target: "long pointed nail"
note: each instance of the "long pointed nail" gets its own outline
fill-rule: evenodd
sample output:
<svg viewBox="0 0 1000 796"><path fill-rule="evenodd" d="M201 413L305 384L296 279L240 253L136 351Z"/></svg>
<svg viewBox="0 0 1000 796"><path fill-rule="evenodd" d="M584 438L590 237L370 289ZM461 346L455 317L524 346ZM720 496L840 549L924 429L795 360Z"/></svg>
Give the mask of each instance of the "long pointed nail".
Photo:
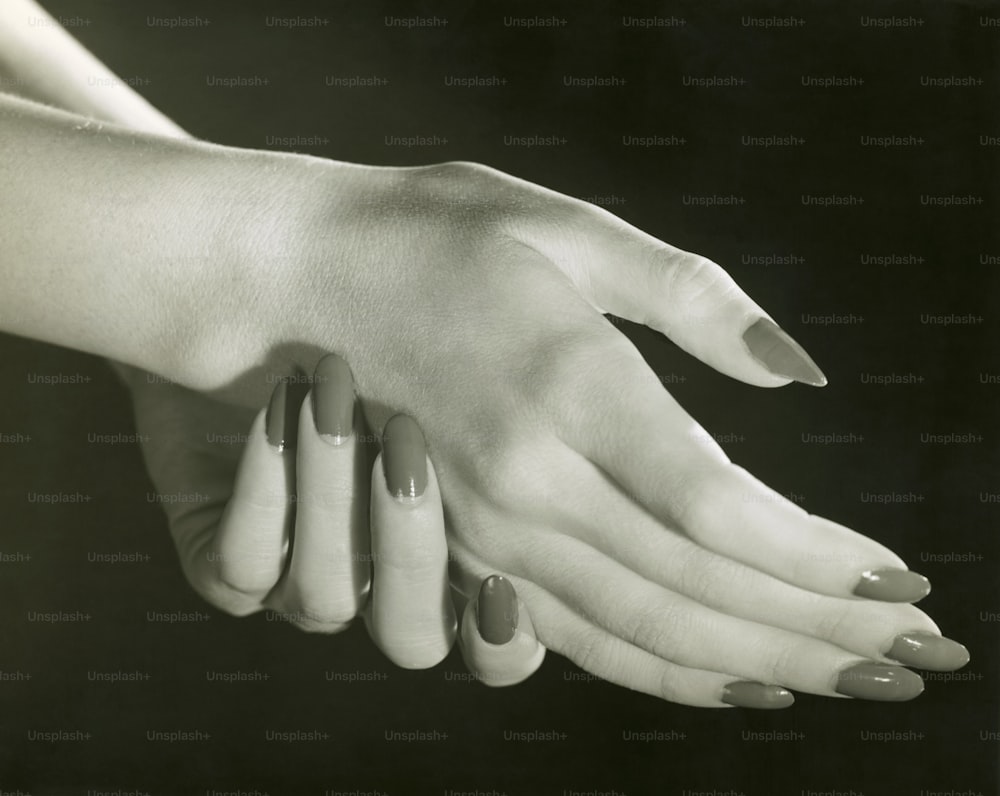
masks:
<svg viewBox="0 0 1000 796"><path fill-rule="evenodd" d="M953 671L965 666L970 660L969 652L965 646L950 639L926 631L914 631L896 636L890 649L884 653L886 657L900 662L905 665L931 671Z"/></svg>
<svg viewBox="0 0 1000 796"><path fill-rule="evenodd" d="M722 701L733 706L760 709L777 709L786 708L794 704L795 699L791 692L782 687L751 681L736 681L726 685L723 691Z"/></svg>
<svg viewBox="0 0 1000 796"><path fill-rule="evenodd" d="M478 627L481 637L490 644L501 645L508 643L515 635L519 619L517 597L513 586L507 579L499 575L491 575L482 582L477 601L477 617Z"/></svg>
<svg viewBox="0 0 1000 796"><path fill-rule="evenodd" d="M916 602L927 596L931 590L931 585L928 579L922 575L908 570L896 568L884 568L864 572L854 590L854 595L865 598L889 602Z"/></svg>
<svg viewBox="0 0 1000 796"><path fill-rule="evenodd" d="M797 342L772 321L766 318L761 318L749 327L743 334L743 339L750 353L766 368L773 374L813 386L821 387L827 385L827 378L813 360Z"/></svg>
<svg viewBox="0 0 1000 796"><path fill-rule="evenodd" d="M336 354L330 354L322 358L316 367L313 378L312 401L313 416L317 433L333 444L340 445L353 434L355 398L353 379L348 363Z"/></svg>
<svg viewBox="0 0 1000 796"><path fill-rule="evenodd" d="M382 459L383 469L388 490L395 498L416 498L423 494L427 484L426 450L424 437L417 423L407 415L397 414L389 420L384 428L382 441L383 449Z"/></svg>
<svg viewBox="0 0 1000 796"><path fill-rule="evenodd" d="M907 701L919 696L924 690L923 680L916 674L900 666L871 662L864 662L848 668L840 672L835 688L838 693L855 698L880 701Z"/></svg>

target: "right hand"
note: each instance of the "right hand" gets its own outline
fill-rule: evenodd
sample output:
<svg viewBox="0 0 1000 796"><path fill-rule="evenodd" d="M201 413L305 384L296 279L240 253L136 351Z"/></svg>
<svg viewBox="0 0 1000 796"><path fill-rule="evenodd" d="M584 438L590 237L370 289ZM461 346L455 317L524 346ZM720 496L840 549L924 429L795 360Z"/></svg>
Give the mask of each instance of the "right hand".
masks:
<svg viewBox="0 0 1000 796"><path fill-rule="evenodd" d="M776 388L795 378L821 384L821 374L717 264L654 239L599 208L476 164L452 163L413 169L379 169L261 153L264 165L243 157L256 170L259 212L240 207L244 299L225 303L244 331L242 357L219 345L212 364L191 377L236 401L258 400L261 384L248 363L263 363L264 370L312 369L321 350L337 349L351 362L367 419L377 431L398 411L414 417L426 434L445 500L456 586L468 596L492 571L507 575L530 610L541 641L596 675L676 702L717 707L733 700L733 683L776 684L809 693L887 699L913 698L923 687L918 677L890 661L932 669L958 668L968 659L963 647L942 638L934 622L909 603L925 596L930 586L887 548L838 524L808 514L739 468L665 390L636 348L601 315L604 311L650 326L721 372L751 384Z"/></svg>

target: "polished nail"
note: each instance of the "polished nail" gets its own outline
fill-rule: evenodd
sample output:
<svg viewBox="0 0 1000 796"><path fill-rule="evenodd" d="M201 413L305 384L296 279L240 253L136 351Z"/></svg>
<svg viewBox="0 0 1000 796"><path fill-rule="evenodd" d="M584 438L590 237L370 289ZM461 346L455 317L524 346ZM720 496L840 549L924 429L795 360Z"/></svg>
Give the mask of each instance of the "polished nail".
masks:
<svg viewBox="0 0 1000 796"><path fill-rule="evenodd" d="M871 662L864 662L848 668L840 672L835 689L838 693L855 698L880 701L905 701L915 698L924 691L923 680L916 674L900 666Z"/></svg>
<svg viewBox="0 0 1000 796"><path fill-rule="evenodd" d="M518 606L516 593L510 581L499 575L492 575L483 581L478 595L477 608L478 629L482 638L489 643L499 645L506 644L514 637L518 623Z"/></svg>
<svg viewBox="0 0 1000 796"><path fill-rule="evenodd" d="M760 709L777 709L786 708L794 704L795 699L791 692L784 688L779 686L750 681L737 681L727 684L723 691L722 701L733 706Z"/></svg>
<svg viewBox="0 0 1000 796"><path fill-rule="evenodd" d="M820 369L800 345L772 321L762 317L744 332L743 339L750 353L766 368L773 374L813 386L826 386L827 379Z"/></svg>
<svg viewBox="0 0 1000 796"><path fill-rule="evenodd" d="M270 399L265 418L265 425L268 442L280 451L294 449L297 440L298 418L307 387L299 379L291 383L287 380L282 380L275 388Z"/></svg>
<svg viewBox="0 0 1000 796"><path fill-rule="evenodd" d="M969 652L964 645L939 635L924 631L916 631L897 635L885 656L906 665L926 670L939 671L953 671L966 665L970 658Z"/></svg>
<svg viewBox="0 0 1000 796"><path fill-rule="evenodd" d="M330 354L322 358L314 371L312 391L312 408L316 431L334 444L340 444L353 434L355 398L353 379L350 369L346 361L335 354Z"/></svg>
<svg viewBox="0 0 1000 796"><path fill-rule="evenodd" d="M287 383L283 380L273 390L266 413L265 422L268 442L280 451L286 448L286 431Z"/></svg>
<svg viewBox="0 0 1000 796"><path fill-rule="evenodd" d="M424 437L416 422L407 415L397 414L388 421L383 431L382 441L383 449L382 462L386 482L389 492L397 498L409 497L414 498L422 495L427 485L426 451Z"/></svg>
<svg viewBox="0 0 1000 796"><path fill-rule="evenodd" d="M908 570L896 568L884 568L876 570L864 572L854 590L854 595L865 598L889 602L915 602L927 596L932 589L929 580L922 575Z"/></svg>

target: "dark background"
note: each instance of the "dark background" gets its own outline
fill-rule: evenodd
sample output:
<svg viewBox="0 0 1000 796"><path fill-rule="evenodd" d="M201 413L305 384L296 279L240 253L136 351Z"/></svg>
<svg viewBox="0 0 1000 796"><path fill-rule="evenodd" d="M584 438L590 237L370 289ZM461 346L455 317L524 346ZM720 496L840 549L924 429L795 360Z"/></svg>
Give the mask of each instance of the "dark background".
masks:
<svg viewBox="0 0 1000 796"><path fill-rule="evenodd" d="M107 366L95 358L16 338L0 337L2 399L0 459L0 673L0 792L46 793L410 793L605 794L913 794L998 792L997 646L1000 606L996 581L1000 364L997 360L998 176L997 115L1000 7L964 3L802 3L516 6L478 4L462 10L419 3L419 15L447 18L447 26L402 29L384 24L397 11L382 3L118 2L47 0L50 12L79 21L70 29L108 64L194 135L224 143L266 149L275 136L328 138L298 151L358 162L397 165L476 159L575 196L601 198L611 210L656 236L718 260L818 361L831 380L826 389L757 390L717 375L647 330L625 327L673 392L746 468L811 511L857 528L893 548L935 584L923 606L973 657L958 675L929 674L925 694L910 704L884 704L799 696L795 708L779 713L687 709L590 679L555 654L525 686L496 691L466 681L457 655L430 672L402 672L382 659L359 625L339 637L312 637L263 616L234 620L204 605L184 582L136 446L89 443L87 435L134 431L126 395ZM862 196L864 205L828 208L802 205L801 194ZM390 82L375 88L327 87L326 76L377 76ZM505 16L554 16L567 24L531 30L504 25ZM267 16L328 18L328 25L290 30L266 25ZM147 740L147 730L208 732L209 740L171 743ZM686 143L647 148L623 147L622 135L675 136ZM292 743L266 741L266 731L325 731L326 740ZM684 75L742 77L743 85L712 88L683 86ZM506 78L507 85L474 89L445 86L444 76ZM884 148L860 145L862 135L922 137L923 144ZM57 624L27 621L30 611L81 611L88 619ZM802 86L801 75L861 78L864 85L824 88ZM269 674L267 681L233 683L207 681L206 670ZM565 145L531 148L504 145L504 136L565 137ZM625 86L565 87L563 75L625 78ZM745 202L708 209L684 203L684 195L741 196ZM860 24L868 15L922 19L923 24L881 30ZM149 16L207 18L208 26L167 29L149 25ZM769 148L742 145L742 136L798 136L803 144ZM448 144L407 148L386 145L385 136L439 136ZM981 197L982 203L948 208L921 204L921 195ZM89 501L52 505L28 502L31 493L81 493ZM88 672L121 670L150 677L118 684L88 681ZM232 88L207 85L210 76L268 78L265 86ZM982 84L949 88L921 86L921 77L971 76ZM684 19L649 30L623 26L622 15ZM744 25L744 16L804 19L792 27L765 29ZM564 732L564 739L527 743L505 740L504 732ZM139 552L150 560L115 564L90 561L94 553ZM447 733L438 741L387 742L388 731ZM30 732L89 732L86 741L29 741ZM745 730L802 733L798 740L744 741ZM911 740L874 743L862 734L885 731L924 734ZM978 442L924 443L921 434L973 434ZM78 383L53 385L31 381L31 374L79 376ZM149 611L183 612L197 621L151 622ZM673 740L626 742L622 733L655 731ZM843 434L852 442L816 445L807 434ZM867 493L912 495L911 502L873 503ZM870 255L908 256L890 265L862 261ZM751 257L795 255L796 260L764 265ZM872 384L871 375L907 377L903 384ZM927 319L943 313L967 320L946 326ZM806 316L838 316L821 326Z"/></svg>

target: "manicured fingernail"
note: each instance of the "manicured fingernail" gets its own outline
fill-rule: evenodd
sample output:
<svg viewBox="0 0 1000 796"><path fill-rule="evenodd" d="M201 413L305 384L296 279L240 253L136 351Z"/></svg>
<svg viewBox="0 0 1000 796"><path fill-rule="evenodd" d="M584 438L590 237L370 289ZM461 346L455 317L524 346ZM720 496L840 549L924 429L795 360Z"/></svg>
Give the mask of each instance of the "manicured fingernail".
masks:
<svg viewBox="0 0 1000 796"><path fill-rule="evenodd" d="M962 644L935 634L923 631L914 631L896 636L890 649L884 655L905 665L927 670L938 671L953 671L966 665L970 658L967 648Z"/></svg>
<svg viewBox="0 0 1000 796"><path fill-rule="evenodd" d="M927 596L931 590L931 585L928 579L922 575L908 570L896 568L885 568L864 572L854 590L854 594L860 597L889 602L915 602Z"/></svg>
<svg viewBox="0 0 1000 796"><path fill-rule="evenodd" d="M282 381L273 390L266 413L265 423L268 442L280 451L286 448L287 385L286 381Z"/></svg>
<svg viewBox="0 0 1000 796"><path fill-rule="evenodd" d="M733 706L760 709L777 709L786 708L794 704L795 699L791 692L784 688L779 686L750 681L737 681L727 684L723 691L722 701Z"/></svg>
<svg viewBox="0 0 1000 796"><path fill-rule="evenodd" d="M518 606L516 593L511 583L505 578L499 575L492 575L483 581L478 595L477 608L478 629L483 639L491 644L500 645L506 644L514 637L518 623Z"/></svg>
<svg viewBox="0 0 1000 796"><path fill-rule="evenodd" d="M848 668L840 672L835 689L838 693L855 698L880 701L905 701L915 698L924 691L924 681L916 674L900 666L871 662L864 662Z"/></svg>
<svg viewBox="0 0 1000 796"><path fill-rule="evenodd" d="M424 438L420 429L415 421L407 415L397 414L388 421L383 431L383 451L382 460L384 473L389 493L398 498L410 497L414 498L422 495L427 485L426 451Z"/></svg>
<svg viewBox="0 0 1000 796"><path fill-rule="evenodd" d="M294 449L297 439L298 419L301 406L307 386L298 381L291 383L287 380L282 380L275 388L270 399L265 418L265 425L268 442L280 451Z"/></svg>
<svg viewBox="0 0 1000 796"><path fill-rule="evenodd" d="M744 332L743 339L752 355L773 374L813 386L825 386L828 380L817 365L799 344L771 320L762 317Z"/></svg>
<svg viewBox="0 0 1000 796"><path fill-rule="evenodd" d="M350 369L346 361L335 354L330 354L322 358L314 370L312 393L312 408L316 431L331 443L339 445L353 434L355 398L353 379Z"/></svg>

